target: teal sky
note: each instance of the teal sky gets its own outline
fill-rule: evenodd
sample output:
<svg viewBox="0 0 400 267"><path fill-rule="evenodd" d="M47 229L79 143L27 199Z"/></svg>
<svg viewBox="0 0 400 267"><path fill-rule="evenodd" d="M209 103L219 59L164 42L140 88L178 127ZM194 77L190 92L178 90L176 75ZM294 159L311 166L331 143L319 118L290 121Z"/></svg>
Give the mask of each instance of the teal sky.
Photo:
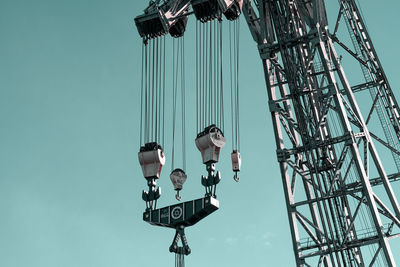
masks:
<svg viewBox="0 0 400 267"><path fill-rule="evenodd" d="M72 0L68 1L50 0L0 0L0 267L129 267L173 266L174 255L167 251L175 231L148 225L141 220L145 206L140 194L146 185L137 160L139 145L139 104L141 42L132 19L143 11L148 2L143 0ZM221 161L217 166L223 177L217 192L221 209L185 232L193 253L185 260L189 267L294 266L294 261L280 175L276 158L272 125L268 111L263 72L256 47L245 24L242 19L240 49L241 119L243 169L239 185L233 181L230 166L230 145L224 148ZM399 97L400 80L399 69L400 56L398 48L400 41L398 14L400 3L394 0L382 1L364 0L361 4L368 28L395 93ZM206 172L194 143L195 131L194 110L189 110L188 115L187 143L188 147L188 179L182 192L183 200L201 197L204 193L199 177ZM194 100L194 17L190 17L186 41L188 102ZM175 203L174 192L167 175L171 168L168 160L158 184L163 188L159 207ZM400 241L391 241L395 258L400 265ZM399 184L394 184L394 188L400 198Z"/></svg>

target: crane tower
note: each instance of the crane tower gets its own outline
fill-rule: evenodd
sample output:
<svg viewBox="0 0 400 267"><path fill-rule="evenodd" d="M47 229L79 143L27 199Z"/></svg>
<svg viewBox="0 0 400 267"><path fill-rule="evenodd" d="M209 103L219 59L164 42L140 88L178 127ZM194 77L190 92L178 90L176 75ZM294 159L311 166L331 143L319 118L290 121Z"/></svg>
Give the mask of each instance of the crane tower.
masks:
<svg viewBox="0 0 400 267"><path fill-rule="evenodd" d="M353 0L339 0L340 8L334 32L329 32L325 4L322 0L310 1L257 1L258 18L248 1L244 6L244 13L260 52L265 74L270 109L275 135L277 157L280 167L297 266L373 266L382 262L384 266L396 266L388 240L396 235L393 228L399 226L400 212L398 203L389 181L396 179L397 173L388 177L375 146L375 141L381 142L393 155L394 163L398 162L399 109L368 34L357 5ZM358 60L365 76L365 82L351 87L342 66L340 58L336 52L334 43L338 44ZM364 90L369 90L373 100L366 117L362 113L354 94ZM373 112L378 113L386 139L380 138L366 128ZM341 17L345 22L352 38L354 49L345 46L337 33ZM381 184L383 189L372 188Z"/></svg>
<svg viewBox="0 0 400 267"><path fill-rule="evenodd" d="M157 25L154 15L151 27L143 21L135 21L143 38L155 38L168 33L177 35L175 31L185 29L188 15L195 13L197 20L199 10L193 7L201 2L203 6L215 7L223 13L233 5L244 17L259 51L264 72L268 97L268 105L275 135L277 161L280 167L296 265L303 266L397 266L388 240L400 236L400 207L391 184L400 178L400 110L368 32L359 8L354 0L338 0L338 14L330 30L328 23L327 0L173 0L165 2L176 8L174 12L164 12L168 17ZM361 82L357 82L354 72L345 72L339 50L355 60L360 71ZM203 8L201 12L212 12L212 8ZM213 20L219 17L210 15L206 20Z"/></svg>

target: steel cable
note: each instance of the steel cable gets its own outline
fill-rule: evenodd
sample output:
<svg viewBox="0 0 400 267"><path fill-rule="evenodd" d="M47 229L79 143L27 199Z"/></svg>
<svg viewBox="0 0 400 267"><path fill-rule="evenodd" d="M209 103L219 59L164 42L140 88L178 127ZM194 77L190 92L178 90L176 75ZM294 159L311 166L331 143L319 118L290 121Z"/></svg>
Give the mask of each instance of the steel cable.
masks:
<svg viewBox="0 0 400 267"><path fill-rule="evenodd" d="M148 115L148 83L149 81L148 76L149 78L148 71L148 54L149 46L148 42L145 46L145 97L144 95L145 101L144 99L145 105L145 109L144 114L145 120L144 125L145 123L144 130L144 142L145 144L148 140L148 122L149 124Z"/></svg>
<svg viewBox="0 0 400 267"><path fill-rule="evenodd" d="M196 40L195 38L196 46L195 48L196 52L196 64L195 68L196 72L196 133L200 132L199 131L199 118L198 120L199 114L198 115L199 109L199 105L198 101L199 97L198 98L199 90L199 86L198 82L199 74L198 75L199 67L198 42L198 23L200 22L196 21Z"/></svg>
<svg viewBox="0 0 400 267"><path fill-rule="evenodd" d="M205 23L197 22L196 27L196 128L197 132L201 132L206 127L213 124L223 128L224 121L223 106L223 85L222 36L222 22L219 20Z"/></svg>
<svg viewBox="0 0 400 267"><path fill-rule="evenodd" d="M165 69L166 71L165 65L166 67L166 52L165 37L163 37L163 97L163 104L162 111L163 109L162 135L162 145L164 148L165 142L165 94L166 89L165 85L166 77Z"/></svg>
<svg viewBox="0 0 400 267"><path fill-rule="evenodd" d="M151 129L150 127L151 139L153 142L154 138L154 120L155 122L154 113L154 104L155 98L154 94L155 84L155 78L154 76L155 72L154 67L155 69L155 49L154 40L152 40L152 69L151 78L152 82L151 93Z"/></svg>
<svg viewBox="0 0 400 267"><path fill-rule="evenodd" d="M173 109L172 128L172 143L171 150L172 148L171 159L171 171L175 170L174 169L175 147L175 140L176 112L176 98L177 86L176 82L177 78L177 63L175 62L176 58L175 53L175 49L176 43L175 45L176 40L174 38L173 40L173 54L172 52L173 60L173 86L172 84L173 90Z"/></svg>
<svg viewBox="0 0 400 267"><path fill-rule="evenodd" d="M143 129L143 106L144 88L144 80L143 82L144 76L144 49L145 45L143 41L142 46L141 65L141 85L140 104L140 137L139 144L142 145Z"/></svg>
<svg viewBox="0 0 400 267"><path fill-rule="evenodd" d="M233 27L229 23L229 38L230 46L229 50L230 60L230 75L231 97L231 113L232 135L232 150L240 150L239 143L240 135L239 126L239 89L239 20L235 20L233 23L232 21Z"/></svg>
<svg viewBox="0 0 400 267"><path fill-rule="evenodd" d="M236 115L237 133L237 141L236 139L237 144L236 144L238 149L240 150L240 120L239 116L240 112L239 107L239 45L240 21L238 18L236 21L235 21L237 25L235 26L237 27L236 32L237 30L236 37L236 63L237 68L236 71Z"/></svg>
<svg viewBox="0 0 400 267"><path fill-rule="evenodd" d="M182 108L181 106L182 112L182 124L181 122L182 128L182 144L183 170L187 171L186 170L186 109L185 82L185 62L184 57L185 53L184 46L184 37L182 37L181 40L181 89L182 93L181 100Z"/></svg>
<svg viewBox="0 0 400 267"><path fill-rule="evenodd" d="M165 38L160 38L155 40L151 39L143 43L142 50L142 58L141 62L142 70L140 100L140 143L143 144L153 142L164 145L165 127L165 82L166 78L165 71L166 62L165 43Z"/></svg>
<svg viewBox="0 0 400 267"><path fill-rule="evenodd" d="M219 43L218 41L219 47L219 73L219 107L220 121L220 125L223 132L224 132L224 127L223 104L223 61L222 38L222 21L219 21Z"/></svg>
<svg viewBox="0 0 400 267"><path fill-rule="evenodd" d="M158 106L159 108L158 102L159 96L158 98L159 78L158 76L159 72L159 60L158 62L159 56L159 38L155 39L155 67L154 65L155 71L155 79L154 84L155 82L154 97L154 107L155 111L154 126L154 140L156 140L157 142L158 134Z"/></svg>
<svg viewBox="0 0 400 267"><path fill-rule="evenodd" d="M174 39L173 44L173 83L173 93L172 97L173 99L172 130L172 148L171 171L175 170L175 148L176 144L175 140L177 133L177 123L178 103L178 99L180 96L180 102L181 120L180 124L181 130L181 138L182 164L181 168L186 171L186 104L185 80L184 47L184 36L179 39Z"/></svg>

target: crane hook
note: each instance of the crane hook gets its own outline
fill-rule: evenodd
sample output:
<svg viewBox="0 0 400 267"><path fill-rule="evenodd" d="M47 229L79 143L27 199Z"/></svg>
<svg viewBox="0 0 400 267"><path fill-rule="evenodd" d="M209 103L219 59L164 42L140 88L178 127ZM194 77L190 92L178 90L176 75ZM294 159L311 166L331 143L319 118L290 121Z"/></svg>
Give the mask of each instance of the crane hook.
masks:
<svg viewBox="0 0 400 267"><path fill-rule="evenodd" d="M179 194L179 190L177 190L177 192L175 196L178 201L182 200L181 199L181 196Z"/></svg>
<svg viewBox="0 0 400 267"><path fill-rule="evenodd" d="M239 182L239 178L237 174L237 173L236 171L233 177L236 182Z"/></svg>

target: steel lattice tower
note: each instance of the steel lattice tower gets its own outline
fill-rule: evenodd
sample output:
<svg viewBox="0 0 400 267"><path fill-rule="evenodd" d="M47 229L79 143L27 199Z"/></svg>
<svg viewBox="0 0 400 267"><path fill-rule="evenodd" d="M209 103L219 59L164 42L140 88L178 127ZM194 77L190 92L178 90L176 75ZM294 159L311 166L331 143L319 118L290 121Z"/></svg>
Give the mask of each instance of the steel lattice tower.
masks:
<svg viewBox="0 0 400 267"><path fill-rule="evenodd" d="M293 246L297 266L381 266L396 266L388 240L398 235L400 223L400 211L398 202L393 192L390 181L398 179L398 170L389 176L385 170L374 143L377 142L393 156L395 165L399 170L399 108L369 36L359 10L354 0L339 0L340 9L333 33L329 31L324 0L265 0L253 2L244 0L243 11L253 36L258 45L264 69L271 115L274 129L277 152L283 182ZM336 43L359 62L365 81L354 86L350 86L335 48ZM344 20L354 47L347 47L338 35L339 23ZM355 93L369 91L372 100L368 107L363 100L363 108L368 111L364 116L356 100ZM366 127L376 113L380 123ZM384 138L372 132L374 127L383 132Z"/></svg>

